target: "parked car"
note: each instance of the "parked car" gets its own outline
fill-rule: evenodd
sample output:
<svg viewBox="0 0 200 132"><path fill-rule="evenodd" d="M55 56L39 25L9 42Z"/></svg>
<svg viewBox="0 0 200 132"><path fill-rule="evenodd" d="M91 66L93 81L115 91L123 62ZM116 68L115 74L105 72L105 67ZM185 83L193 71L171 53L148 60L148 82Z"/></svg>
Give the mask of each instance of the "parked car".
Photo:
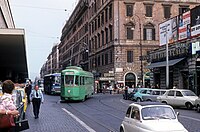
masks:
<svg viewBox="0 0 200 132"><path fill-rule="evenodd" d="M147 95L149 95L152 89L148 88L135 88L133 92L134 93L131 98L131 100L135 100L135 101L139 102L143 101L142 96Z"/></svg>
<svg viewBox="0 0 200 132"><path fill-rule="evenodd" d="M177 116L177 115L172 107L168 105L158 102L138 102L130 104L128 108L124 119L120 127L120 132L188 132L180 122L178 121Z"/></svg>
<svg viewBox="0 0 200 132"><path fill-rule="evenodd" d="M143 101L150 101L154 102L157 101L157 97L162 95L168 90L166 89L152 89L150 93L150 94L143 95L142 98Z"/></svg>
<svg viewBox="0 0 200 132"><path fill-rule="evenodd" d="M25 115L27 107L28 102L27 99L28 98L24 88L18 87L14 88L19 91L21 95L23 105L24 115L23 114L24 117L22 118L25 118Z"/></svg>
<svg viewBox="0 0 200 132"><path fill-rule="evenodd" d="M195 100L195 105L197 109L197 112L200 112L200 98L199 98Z"/></svg>
<svg viewBox="0 0 200 132"><path fill-rule="evenodd" d="M182 107L186 107L188 109L192 109L194 107L195 103L195 101L198 97L195 93L190 90L184 89L171 89L167 91L166 92L166 93L161 96L159 96L158 95L157 100L160 102L168 104L173 106Z"/></svg>

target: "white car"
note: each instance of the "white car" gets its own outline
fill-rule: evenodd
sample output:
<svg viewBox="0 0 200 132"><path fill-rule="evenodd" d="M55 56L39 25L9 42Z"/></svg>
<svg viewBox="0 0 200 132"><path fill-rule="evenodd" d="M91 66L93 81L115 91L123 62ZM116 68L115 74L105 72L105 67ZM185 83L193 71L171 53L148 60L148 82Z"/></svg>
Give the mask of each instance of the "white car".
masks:
<svg viewBox="0 0 200 132"><path fill-rule="evenodd" d="M120 132L188 132L180 122L178 121L177 116L177 115L172 107L168 105L158 102L136 102L138 103L134 103L130 104L125 117L120 127Z"/></svg>
<svg viewBox="0 0 200 132"><path fill-rule="evenodd" d="M195 103L195 101L198 97L195 93L190 90L184 89L171 89L169 90L164 94L162 96L158 96L157 99L160 102L168 104L172 106L182 107L186 107L188 109L192 109L194 107Z"/></svg>
<svg viewBox="0 0 200 132"><path fill-rule="evenodd" d="M199 98L195 100L195 105L197 109L197 112L200 112L200 98Z"/></svg>

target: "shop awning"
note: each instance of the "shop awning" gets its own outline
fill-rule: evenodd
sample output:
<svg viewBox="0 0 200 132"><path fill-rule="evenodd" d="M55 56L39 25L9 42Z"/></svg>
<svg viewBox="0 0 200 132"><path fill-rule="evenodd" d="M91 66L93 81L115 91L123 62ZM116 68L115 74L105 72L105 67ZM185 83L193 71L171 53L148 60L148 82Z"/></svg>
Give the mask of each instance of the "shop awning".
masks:
<svg viewBox="0 0 200 132"><path fill-rule="evenodd" d="M148 68L151 69L149 68L161 67L165 67L166 65L166 61L163 61L161 62L152 63L146 67ZM172 66L183 60L185 58L180 58L178 59L169 60L168 62L169 66Z"/></svg>

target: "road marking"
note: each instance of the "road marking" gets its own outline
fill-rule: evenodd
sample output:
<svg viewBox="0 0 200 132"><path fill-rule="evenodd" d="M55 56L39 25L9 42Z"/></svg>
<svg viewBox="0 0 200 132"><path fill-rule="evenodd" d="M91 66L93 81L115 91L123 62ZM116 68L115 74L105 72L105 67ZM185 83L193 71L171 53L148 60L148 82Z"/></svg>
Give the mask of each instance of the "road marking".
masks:
<svg viewBox="0 0 200 132"><path fill-rule="evenodd" d="M129 103L124 102L123 99L120 99L120 102L125 103L123 104L129 105Z"/></svg>
<svg viewBox="0 0 200 132"><path fill-rule="evenodd" d="M185 118L193 120L200 122L200 119L198 119L186 116L180 115L178 116L184 118Z"/></svg>
<svg viewBox="0 0 200 132"><path fill-rule="evenodd" d="M77 117L73 114L64 108L61 109L66 112L68 114L78 122L90 132L96 132L96 131L87 125Z"/></svg>

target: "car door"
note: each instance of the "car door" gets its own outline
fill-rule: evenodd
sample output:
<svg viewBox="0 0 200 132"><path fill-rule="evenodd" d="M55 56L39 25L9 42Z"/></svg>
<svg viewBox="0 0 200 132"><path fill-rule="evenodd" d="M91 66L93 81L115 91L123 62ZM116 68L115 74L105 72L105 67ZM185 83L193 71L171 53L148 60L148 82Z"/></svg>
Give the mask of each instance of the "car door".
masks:
<svg viewBox="0 0 200 132"><path fill-rule="evenodd" d="M174 105L175 103L174 99L175 91L174 90L170 90L170 92L169 90L165 97L165 99L167 102L167 104Z"/></svg>
<svg viewBox="0 0 200 132"><path fill-rule="evenodd" d="M124 119L123 122L124 127L125 131L130 131L131 130L130 126L131 128L130 123L130 116L132 108L130 105L129 108L128 108Z"/></svg>
<svg viewBox="0 0 200 132"><path fill-rule="evenodd" d="M131 112L130 121L130 123L129 121L130 126L128 130L128 132L137 132L141 131L142 126L141 128L142 122L140 121L141 117L140 112L138 108L137 107L133 107Z"/></svg>
<svg viewBox="0 0 200 132"><path fill-rule="evenodd" d="M184 106L184 101L185 103L184 98L184 97L180 91L176 91L175 94L175 98L174 96L175 100L174 98L175 104L177 106Z"/></svg>

